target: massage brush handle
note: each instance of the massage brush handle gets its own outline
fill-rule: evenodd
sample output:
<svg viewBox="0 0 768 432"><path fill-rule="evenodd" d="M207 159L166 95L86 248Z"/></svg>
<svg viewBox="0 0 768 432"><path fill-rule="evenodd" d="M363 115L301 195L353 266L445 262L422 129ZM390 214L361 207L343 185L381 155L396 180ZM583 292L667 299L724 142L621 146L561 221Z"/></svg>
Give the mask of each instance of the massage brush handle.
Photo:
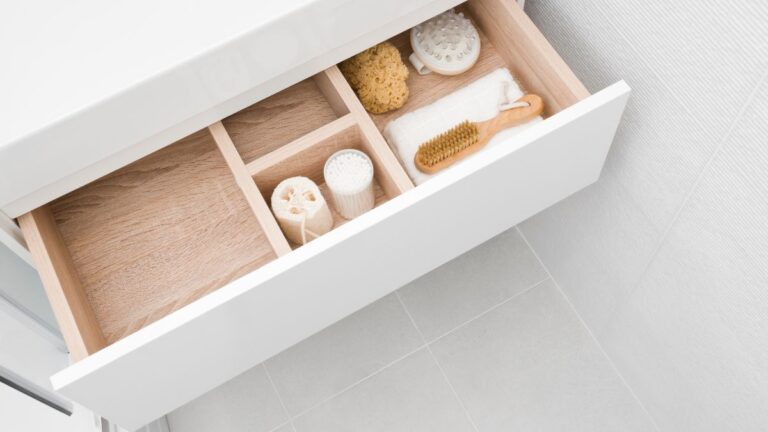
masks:
<svg viewBox="0 0 768 432"><path fill-rule="evenodd" d="M433 174L476 152L481 149L499 132L503 130L529 121L542 114L543 110L543 101L538 95L532 94L528 94L516 100L515 103L522 102L528 103L528 106L516 107L501 111L494 118L484 121L474 123L478 130L478 138L477 142L433 165L429 166L421 164L417 157L415 163L418 169L423 172L429 174Z"/></svg>

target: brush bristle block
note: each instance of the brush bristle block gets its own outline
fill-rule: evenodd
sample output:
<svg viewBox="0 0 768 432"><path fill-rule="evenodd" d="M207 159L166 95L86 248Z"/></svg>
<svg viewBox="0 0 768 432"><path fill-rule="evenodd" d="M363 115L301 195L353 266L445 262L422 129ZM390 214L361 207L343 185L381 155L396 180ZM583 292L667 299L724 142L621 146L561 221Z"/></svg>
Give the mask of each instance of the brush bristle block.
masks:
<svg viewBox="0 0 768 432"><path fill-rule="evenodd" d="M479 133L476 124L465 121L421 145L416 154L416 165L421 169L422 167L427 169L438 166L443 162L474 145L478 143Z"/></svg>

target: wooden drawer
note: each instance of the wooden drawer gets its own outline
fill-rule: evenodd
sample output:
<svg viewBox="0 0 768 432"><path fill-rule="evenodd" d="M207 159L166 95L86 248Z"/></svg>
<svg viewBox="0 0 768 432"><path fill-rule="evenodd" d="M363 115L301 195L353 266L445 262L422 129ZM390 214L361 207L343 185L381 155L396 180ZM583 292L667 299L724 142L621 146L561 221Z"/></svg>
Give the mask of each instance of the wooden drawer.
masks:
<svg viewBox="0 0 768 432"><path fill-rule="evenodd" d="M482 32L482 57L472 70L456 77L410 74L408 105L394 114L368 115L336 66L322 72L18 218L75 363L52 378L55 389L124 427L132 430L170 411L597 180L630 91L622 81L591 96L519 7L508 0L471 0L464 6ZM392 117L429 103L501 66L507 66L525 89L544 97L547 118L501 146L494 147L415 188L380 132ZM288 243L266 204L279 180L301 174L321 183L323 162L335 149L360 148L374 160L377 207L350 222L336 216L334 230L302 247ZM391 38L405 55L409 50L406 33Z"/></svg>

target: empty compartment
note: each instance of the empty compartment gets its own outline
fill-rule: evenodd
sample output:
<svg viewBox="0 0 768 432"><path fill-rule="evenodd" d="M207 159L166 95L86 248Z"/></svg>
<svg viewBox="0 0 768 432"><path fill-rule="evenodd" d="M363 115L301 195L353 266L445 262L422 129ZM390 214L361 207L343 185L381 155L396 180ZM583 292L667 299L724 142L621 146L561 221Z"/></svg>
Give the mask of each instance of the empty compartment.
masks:
<svg viewBox="0 0 768 432"><path fill-rule="evenodd" d="M222 120L243 161L248 163L332 121L347 112L334 109L313 79L309 78L250 106Z"/></svg>
<svg viewBox="0 0 768 432"><path fill-rule="evenodd" d="M207 129L198 132L60 198L19 218L34 254L47 255L54 281L45 285L68 344L76 358L85 356L132 333L274 259L275 254ZM46 272L46 259L38 260L41 273Z"/></svg>

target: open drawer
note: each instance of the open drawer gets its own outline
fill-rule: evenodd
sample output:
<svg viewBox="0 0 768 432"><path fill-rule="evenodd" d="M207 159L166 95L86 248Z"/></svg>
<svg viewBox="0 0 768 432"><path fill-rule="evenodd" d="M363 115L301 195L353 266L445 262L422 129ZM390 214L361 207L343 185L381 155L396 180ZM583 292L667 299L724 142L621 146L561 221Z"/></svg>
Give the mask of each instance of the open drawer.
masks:
<svg viewBox="0 0 768 432"><path fill-rule="evenodd" d="M630 91L622 81L591 96L519 7L508 0L471 0L463 6L481 32L482 54L474 68L460 76L419 75L412 70L408 82L411 95L401 114L429 103L498 67L507 66L525 90L541 95L546 103L545 119L504 144L486 150L415 188L380 131L394 114L368 115L337 67L332 67L18 218L75 363L52 378L55 389L125 428L134 429L161 416L597 180ZM300 174L322 184L322 166L328 155L341 148L359 148L372 158L375 173L376 207L349 222L334 214L334 229L303 246L288 243L269 209L269 195L281 179ZM409 54L406 34L390 35L405 57Z"/></svg>

